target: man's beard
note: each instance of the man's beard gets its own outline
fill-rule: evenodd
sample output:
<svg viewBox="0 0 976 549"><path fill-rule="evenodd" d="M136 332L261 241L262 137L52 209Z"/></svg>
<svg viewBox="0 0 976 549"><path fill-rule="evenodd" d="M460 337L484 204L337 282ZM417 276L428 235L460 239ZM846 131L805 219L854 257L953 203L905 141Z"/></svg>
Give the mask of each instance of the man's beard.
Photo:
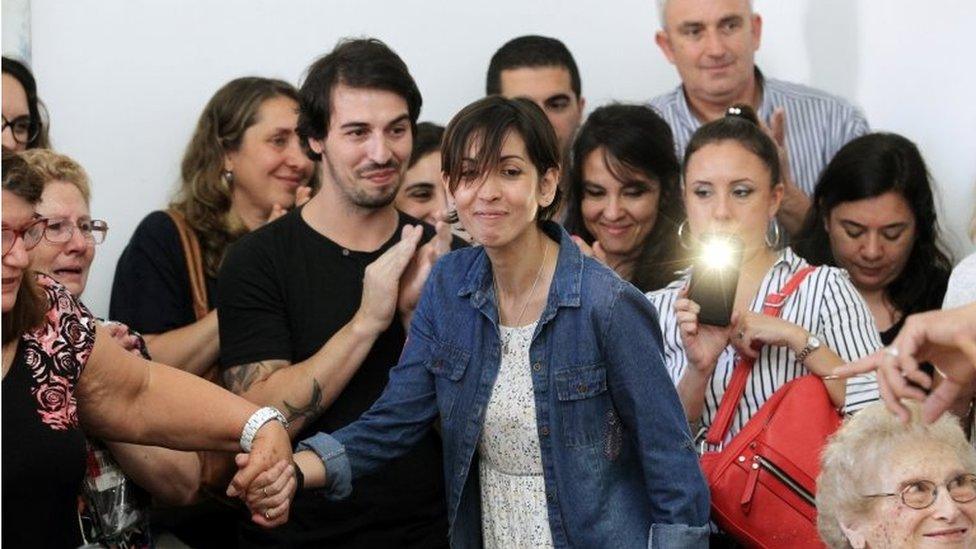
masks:
<svg viewBox="0 0 976 549"><path fill-rule="evenodd" d="M333 164L326 159L325 164L340 193L345 197L349 205L362 209L373 210L384 208L392 204L396 197L402 179L401 164L393 159L384 165L372 164L364 168L355 170L353 178L362 179L362 174L381 169L393 168L397 173L397 183L389 186L386 190L381 189L371 192L357 185L355 180L350 181L345 179L333 168Z"/></svg>

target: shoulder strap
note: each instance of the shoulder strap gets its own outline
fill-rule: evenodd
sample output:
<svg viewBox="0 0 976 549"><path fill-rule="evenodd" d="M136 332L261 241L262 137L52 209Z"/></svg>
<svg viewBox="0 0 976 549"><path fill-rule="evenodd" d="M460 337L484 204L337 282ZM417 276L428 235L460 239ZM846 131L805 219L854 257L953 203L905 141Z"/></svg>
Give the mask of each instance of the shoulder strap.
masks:
<svg viewBox="0 0 976 549"><path fill-rule="evenodd" d="M183 215L171 208L165 211L171 218L176 226L179 235L187 266L191 290L194 313L197 320L203 318L209 311L205 280L199 243L196 233L188 225Z"/></svg>
<svg viewBox="0 0 976 549"><path fill-rule="evenodd" d="M744 393L747 379L756 360L737 355L732 376L715 416L706 436L706 442L710 445L717 445L721 443L729 429L731 421L735 414L736 408ZM786 299L797 289L806 277L817 268L812 266L808 266L795 273L778 292L773 292L766 296L763 305L763 314L775 317L779 317Z"/></svg>

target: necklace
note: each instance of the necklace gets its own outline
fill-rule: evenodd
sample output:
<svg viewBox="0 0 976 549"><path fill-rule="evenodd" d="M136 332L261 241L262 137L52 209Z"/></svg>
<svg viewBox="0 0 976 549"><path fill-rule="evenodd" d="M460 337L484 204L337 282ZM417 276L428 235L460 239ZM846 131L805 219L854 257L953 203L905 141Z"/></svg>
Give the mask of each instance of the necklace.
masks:
<svg viewBox="0 0 976 549"><path fill-rule="evenodd" d="M545 266L548 254L549 247L544 244L545 249L542 261L532 286L529 293L526 297L520 313L512 326L517 327L525 313L538 284ZM495 285L499 309L499 323L501 323L501 304L500 287L493 273L493 281ZM501 338L503 354L508 354L509 350L509 345L512 335L510 332L505 337Z"/></svg>

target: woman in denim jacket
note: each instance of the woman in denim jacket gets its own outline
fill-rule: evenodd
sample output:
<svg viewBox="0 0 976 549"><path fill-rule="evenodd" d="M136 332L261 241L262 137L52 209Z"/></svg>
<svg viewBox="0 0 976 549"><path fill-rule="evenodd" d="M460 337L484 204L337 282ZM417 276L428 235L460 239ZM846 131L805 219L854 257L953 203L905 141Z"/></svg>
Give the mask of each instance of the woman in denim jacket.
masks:
<svg viewBox="0 0 976 549"><path fill-rule="evenodd" d="M555 136L542 111L529 101L491 96L467 106L450 123L444 139L443 168L462 223L483 246L455 251L435 264L411 324L408 341L383 395L358 421L330 435L322 433L300 443L296 460L305 473L305 487L324 487L324 497L339 498L349 495L355 478L371 473L404 453L439 421L443 437L452 547L706 547L709 499L679 400L663 364L658 318L642 294L599 262L583 256L566 232L546 218L558 207L559 154ZM275 481L260 476L249 487L249 502L255 513L278 503L262 494Z"/></svg>

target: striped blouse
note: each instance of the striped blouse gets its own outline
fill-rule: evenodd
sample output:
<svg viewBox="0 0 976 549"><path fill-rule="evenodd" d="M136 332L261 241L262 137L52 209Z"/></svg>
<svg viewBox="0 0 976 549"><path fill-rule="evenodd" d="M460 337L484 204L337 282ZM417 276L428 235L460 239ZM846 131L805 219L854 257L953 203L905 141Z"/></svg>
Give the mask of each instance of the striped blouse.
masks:
<svg viewBox="0 0 976 549"><path fill-rule="evenodd" d="M843 269L821 266L809 275L784 304L781 317L800 326L816 336L846 362L868 355L882 346L874 320L867 306ZM739 405L726 440L731 439L772 395L775 391L788 382L807 373L806 368L795 360L794 352L787 347L764 346L748 380L743 399ZM674 309L678 293L690 275L690 271L667 287L645 294L658 311L663 333L665 362L672 380L676 385L684 373L687 363ZM790 278L808 263L787 247L762 280L759 291L750 306L750 310L761 313L765 295L781 289ZM707 428L711 423L732 374L735 356L734 348L729 344L720 356L714 373L706 389L702 420L703 426ZM845 411L851 413L878 399L878 389L874 374L850 378L847 384Z"/></svg>
<svg viewBox="0 0 976 549"><path fill-rule="evenodd" d="M807 195L811 195L822 170L841 147L851 140L868 132L868 124L863 114L846 100L819 90L798 84L765 78L757 67L756 76L762 88L762 97L758 112L759 118L768 123L776 107L784 107L786 116L786 141L791 172L796 183ZM680 84L676 89L653 99L650 104L672 128L678 159L683 158L684 151L692 135L702 124L693 114L687 102L683 88Z"/></svg>

